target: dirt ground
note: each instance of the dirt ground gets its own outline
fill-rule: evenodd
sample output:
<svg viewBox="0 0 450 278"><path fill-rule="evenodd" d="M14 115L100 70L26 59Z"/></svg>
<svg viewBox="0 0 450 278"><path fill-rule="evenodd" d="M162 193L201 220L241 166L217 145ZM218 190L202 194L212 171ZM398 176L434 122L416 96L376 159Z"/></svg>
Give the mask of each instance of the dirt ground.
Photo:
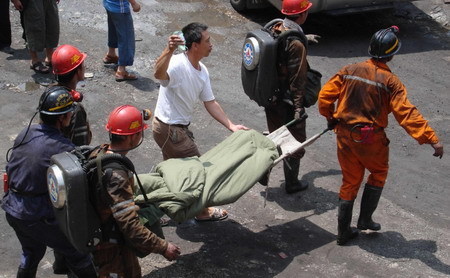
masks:
<svg viewBox="0 0 450 278"><path fill-rule="evenodd" d="M280 185L284 179L280 165L273 169L268 190L268 199L264 200L266 188L257 184L235 203L224 206L230 213L229 219L217 223L171 222L164 230L167 239L181 247L182 255L178 261L168 262L161 256L153 254L140 260L145 277L450 277L450 208L449 157L447 152L441 160L432 157L432 147L419 145L391 118L387 132L391 141L390 174L374 219L382 224L381 232L364 234L347 246L337 246L335 240L337 221L337 197L341 175L335 152L335 136L330 131L308 148L301 167L302 178L311 184L307 191L287 196ZM204 62L210 73L214 93L231 119L261 132L267 129L263 111L243 93L240 77L240 50L246 33L281 15L273 9L241 14L233 10L227 0L143 0L141 13L133 14L136 33L136 58L132 70L140 75L138 82L114 82L114 69L105 67L101 61L106 52L107 28L105 11L100 2L92 0L66 1L60 2L61 44L73 44L88 54L86 71L93 74L79 90L85 94L84 101L94 134L93 146L108 140L104 127L108 113L120 104L132 104L142 108L155 108L159 85L153 74L153 64L165 46L168 35L192 21L200 21L210 26L214 47L213 53ZM324 83L342 66L367 59L367 48L370 37L376 30L397 24L401 31L402 49L389 66L408 87L409 98L429 121L446 147L450 141L449 125L450 85L450 6L441 0L421 1L397 4L393 10L340 17L310 15L304 27L306 32L322 35L320 43L309 48L310 66L322 71ZM29 58L22 39L18 13L11 10L14 55L0 54L0 114L1 118L0 155L5 156L15 137L28 123L36 108L39 96L53 76L36 74L29 67ZM212 118L199 103L191 127L203 154L230 134ZM21 250L15 235L0 212L0 278L15 277ZM129 155L139 173L149 172L163 158L149 131L143 144ZM318 113L316 107L308 108L307 133L311 136L325 129L325 121ZM59 277L51 273L52 253L49 249L39 268L38 277ZM359 212L359 196L354 211L354 222ZM5 169L6 161L1 159L0 169Z"/></svg>

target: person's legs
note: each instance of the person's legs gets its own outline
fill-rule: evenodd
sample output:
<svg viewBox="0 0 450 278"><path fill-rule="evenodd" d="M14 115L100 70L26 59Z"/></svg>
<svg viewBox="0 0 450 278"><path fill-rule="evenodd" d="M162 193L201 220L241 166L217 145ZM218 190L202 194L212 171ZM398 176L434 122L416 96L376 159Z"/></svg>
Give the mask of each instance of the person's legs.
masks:
<svg viewBox="0 0 450 278"><path fill-rule="evenodd" d="M357 143L353 141L349 134L349 131L343 128L337 127L337 155L338 159L342 172L342 183L339 194L339 198L343 200L351 201L356 199L360 186L363 180L364 176L365 169L359 158L357 154L360 143Z"/></svg>
<svg viewBox="0 0 450 278"><path fill-rule="evenodd" d="M51 65L52 55L59 42L60 26L59 20L58 7L56 1L50 0L45 0L44 6L45 12L45 49L46 55L45 62L49 65Z"/></svg>
<svg viewBox="0 0 450 278"><path fill-rule="evenodd" d="M135 37L133 21L131 13L126 13L122 14L114 14L113 16L118 38L118 50L119 58L118 65L124 67L133 65L134 61L135 49Z"/></svg>
<svg viewBox="0 0 450 278"><path fill-rule="evenodd" d="M338 226L337 245L343 245L358 235L358 233L355 229L351 227L352 213L354 201L356 198L359 188L364 176L365 169L353 151L354 143L350 137L348 131L338 127L337 130L337 153L338 159L342 172L342 183L339 194L338 219Z"/></svg>
<svg viewBox="0 0 450 278"><path fill-rule="evenodd" d="M378 205L385 182L388 174L389 164L388 165L389 157L389 141L383 131L374 135L374 143L367 145L368 152L372 154L370 157L364 156L362 158L363 163L370 172L367 183L366 183L361 201L360 215L358 221L357 228L363 230L381 230L381 225L372 220L372 216Z"/></svg>
<svg viewBox="0 0 450 278"><path fill-rule="evenodd" d="M45 27L45 17L43 0L37 0L35 1L29 1L27 7L23 12L24 18L25 29L27 40L28 49L31 51L40 52L44 50L45 46Z"/></svg>
<svg viewBox="0 0 450 278"><path fill-rule="evenodd" d="M33 273L35 274L39 263L45 254L46 249L46 245L41 242L33 237L35 227L39 224L35 221L26 221L18 219L6 213L6 219L9 225L13 228L22 247L21 263L20 263L18 272L18 276L25 277L34 277Z"/></svg>
<svg viewBox="0 0 450 278"><path fill-rule="evenodd" d="M287 158L283 161L283 168L285 179L284 185L286 193L290 194L307 189L308 185L307 181L300 181L298 178L300 166L300 159L305 155L305 150L301 149L294 153L291 157ZM294 119L294 113L293 106L283 102L281 102L265 109L266 118L269 132L273 132ZM296 140L303 143L306 139L306 125L305 120L288 127L289 131Z"/></svg>
<svg viewBox="0 0 450 278"><path fill-rule="evenodd" d="M119 52L118 67L115 75L116 77L116 81L134 80L138 78L136 75L128 73L126 70L126 66L133 65L135 52L135 40L133 20L131 14L132 13L110 13L111 18L116 30L118 45L118 54Z"/></svg>
<svg viewBox="0 0 450 278"><path fill-rule="evenodd" d="M53 264L52 265L53 270L54 274L68 274L70 271L68 267L67 266L64 255L55 250L53 250L54 252L54 257L55 259Z"/></svg>
<svg viewBox="0 0 450 278"><path fill-rule="evenodd" d="M117 33L113 19L111 14L108 10L107 13L108 34L108 43L107 41L108 50L106 55L102 61L106 64L115 64L118 62L118 58L116 53L116 49L118 46L118 42Z"/></svg>
<svg viewBox="0 0 450 278"><path fill-rule="evenodd" d="M23 12L25 30L27 41L27 46L29 50L31 60L30 67L32 69L39 73L49 73L49 68L43 64L38 55L38 53L44 50L45 46L46 32L46 28L44 6L44 0L37 0L35 1L29 1L26 8Z"/></svg>
<svg viewBox="0 0 450 278"><path fill-rule="evenodd" d="M351 201L339 199L338 216L338 226L337 245L343 245L352 239L358 236L358 231L350 226L352 218L352 212L353 208L354 200Z"/></svg>
<svg viewBox="0 0 450 278"><path fill-rule="evenodd" d="M52 64L52 56L55 48L51 47L52 48L45 48L46 57L45 58L45 63L47 66L51 66Z"/></svg>
<svg viewBox="0 0 450 278"><path fill-rule="evenodd" d="M1 25L0 32L0 51L10 54L14 53L10 46L11 46L11 32L10 13L9 15L10 7L10 1L8 0L0 0L0 27Z"/></svg>
<svg viewBox="0 0 450 278"><path fill-rule="evenodd" d="M35 227L36 239L42 242L59 254L63 256L65 261L72 272L76 274L79 273L83 273L83 275L88 275L87 277L96 277L94 276L88 276L89 273L95 273L95 269L94 271L92 261L88 254L83 254L78 251L73 247L64 234L63 234L56 221L56 219L48 219Z"/></svg>
<svg viewBox="0 0 450 278"><path fill-rule="evenodd" d="M309 185L307 181L302 181L298 179L300 167L301 158L305 155L305 149L301 149L297 151L290 157L283 162L285 178L285 191L289 194L301 191L307 189ZM302 142L306 141L306 124L305 119L288 127L289 131L297 141ZM291 106L285 104L286 108L285 109L286 112L285 117L285 124L292 120L294 116L294 112Z"/></svg>

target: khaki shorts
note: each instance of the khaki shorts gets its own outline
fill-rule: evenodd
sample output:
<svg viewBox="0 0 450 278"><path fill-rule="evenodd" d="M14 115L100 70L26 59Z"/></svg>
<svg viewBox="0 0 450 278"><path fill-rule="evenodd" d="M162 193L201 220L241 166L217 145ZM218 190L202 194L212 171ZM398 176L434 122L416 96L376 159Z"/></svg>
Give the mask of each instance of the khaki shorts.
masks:
<svg viewBox="0 0 450 278"><path fill-rule="evenodd" d="M155 117L154 118L152 124L153 128L152 129L154 139L162 151L164 161L171 158L183 158L195 156L201 156L197 146L194 141L193 133L188 129L188 126L178 125L169 125L164 123Z"/></svg>

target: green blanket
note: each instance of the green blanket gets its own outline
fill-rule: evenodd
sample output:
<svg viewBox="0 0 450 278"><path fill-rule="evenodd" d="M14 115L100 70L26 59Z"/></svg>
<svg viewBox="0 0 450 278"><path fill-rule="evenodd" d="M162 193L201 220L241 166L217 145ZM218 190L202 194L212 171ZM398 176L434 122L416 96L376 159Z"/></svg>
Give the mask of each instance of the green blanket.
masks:
<svg viewBox="0 0 450 278"><path fill-rule="evenodd" d="M155 169L155 173L143 174L138 175L150 203L155 205L143 210L139 213L151 223L156 222L155 215L161 215L152 210L157 208L176 221L181 222L192 218L200 213L203 208L233 203L252 187L266 172L272 166L274 161L279 155L274 143L261 134L253 130L235 132L226 139L200 157L194 157L179 159L170 159L158 164ZM134 200L138 203L144 202L143 195L136 195ZM141 193L136 184L135 192Z"/></svg>

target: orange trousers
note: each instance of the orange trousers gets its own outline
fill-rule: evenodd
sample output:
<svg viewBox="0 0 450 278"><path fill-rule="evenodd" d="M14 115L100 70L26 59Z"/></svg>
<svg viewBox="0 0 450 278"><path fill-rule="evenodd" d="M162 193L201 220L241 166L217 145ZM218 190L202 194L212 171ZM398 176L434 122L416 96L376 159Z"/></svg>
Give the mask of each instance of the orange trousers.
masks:
<svg viewBox="0 0 450 278"><path fill-rule="evenodd" d="M373 143L354 142L362 139L359 129L352 130L345 126L338 125L335 130L337 137L337 154L343 176L339 194L339 197L343 200L351 201L356 199L359 189L364 177L366 168L370 173L367 183L374 186L383 187L387 177L389 166L389 140L383 130L373 132Z"/></svg>

